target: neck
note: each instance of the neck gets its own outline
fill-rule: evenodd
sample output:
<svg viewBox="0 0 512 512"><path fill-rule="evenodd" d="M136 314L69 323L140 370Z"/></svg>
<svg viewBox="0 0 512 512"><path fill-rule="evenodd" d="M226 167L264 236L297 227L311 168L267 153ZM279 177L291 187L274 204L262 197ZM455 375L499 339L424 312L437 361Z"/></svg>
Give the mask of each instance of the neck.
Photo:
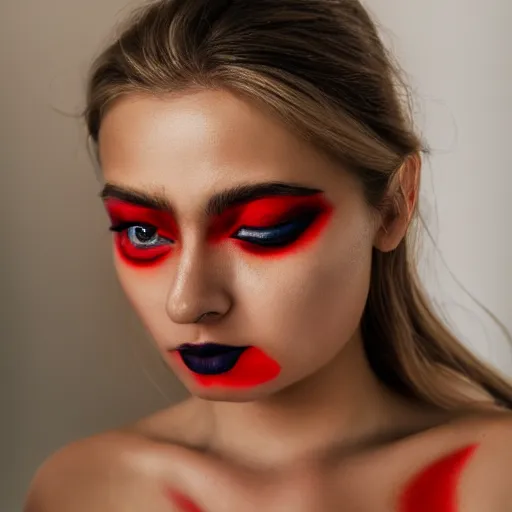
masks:
<svg viewBox="0 0 512 512"><path fill-rule="evenodd" d="M414 407L393 394L380 383L369 366L364 353L361 335L357 333L333 361L314 375L265 400L245 403L199 401L206 410L211 428L208 449L219 455L248 466L260 468L294 467L298 464L307 464L328 454L363 444L397 429L407 428L407 422L411 423Z"/></svg>

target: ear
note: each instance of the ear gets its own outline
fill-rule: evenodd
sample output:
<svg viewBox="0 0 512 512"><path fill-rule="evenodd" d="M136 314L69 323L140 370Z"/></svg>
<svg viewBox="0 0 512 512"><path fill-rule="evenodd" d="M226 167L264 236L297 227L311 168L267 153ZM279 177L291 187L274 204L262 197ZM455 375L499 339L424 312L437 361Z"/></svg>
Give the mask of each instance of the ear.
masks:
<svg viewBox="0 0 512 512"><path fill-rule="evenodd" d="M419 192L421 169L421 158L418 152L407 158L392 180L387 193L380 208L380 225L375 237L374 246L382 252L389 252L395 249L400 243L406 234L409 225L415 211Z"/></svg>

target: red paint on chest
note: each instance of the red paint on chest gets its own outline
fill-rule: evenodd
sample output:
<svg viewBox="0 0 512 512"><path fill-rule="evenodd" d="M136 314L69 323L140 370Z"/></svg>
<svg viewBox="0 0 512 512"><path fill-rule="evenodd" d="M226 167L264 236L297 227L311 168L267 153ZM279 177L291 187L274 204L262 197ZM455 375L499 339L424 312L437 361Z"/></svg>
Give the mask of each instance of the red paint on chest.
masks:
<svg viewBox="0 0 512 512"><path fill-rule="evenodd" d="M173 503L175 505L183 512L203 512L200 508L188 498L184 495L175 491L168 490L167 495Z"/></svg>
<svg viewBox="0 0 512 512"><path fill-rule="evenodd" d="M455 452L435 462L414 477L408 485L400 500L399 512L457 512L457 488L461 472L477 448L477 445L471 445Z"/></svg>

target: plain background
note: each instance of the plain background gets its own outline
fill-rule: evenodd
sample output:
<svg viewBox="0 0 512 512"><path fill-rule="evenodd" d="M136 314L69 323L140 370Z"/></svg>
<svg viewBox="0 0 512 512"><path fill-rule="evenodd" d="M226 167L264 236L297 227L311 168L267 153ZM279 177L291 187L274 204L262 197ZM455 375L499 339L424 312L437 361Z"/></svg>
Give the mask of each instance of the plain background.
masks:
<svg viewBox="0 0 512 512"><path fill-rule="evenodd" d="M61 113L78 113L83 106L85 74L90 61L112 32L112 26L136 3L123 0L0 0L0 176L0 264L1 364L0 510L7 512L20 510L32 473L50 453L72 440L129 422L183 397L183 389L161 365L150 347L148 337L131 311L119 287L112 268L106 215L97 196L100 186L85 150L85 133L79 120ZM421 265L429 289L470 347L512 375L511 351L504 338L450 275L449 269L465 288L512 329L512 207L509 201L512 188L510 122L512 115L512 69L510 25L512 6L509 0L367 0L367 4L381 22L386 42L400 58L416 95L418 123L434 152L424 171L422 208L440 252L426 241Z"/></svg>

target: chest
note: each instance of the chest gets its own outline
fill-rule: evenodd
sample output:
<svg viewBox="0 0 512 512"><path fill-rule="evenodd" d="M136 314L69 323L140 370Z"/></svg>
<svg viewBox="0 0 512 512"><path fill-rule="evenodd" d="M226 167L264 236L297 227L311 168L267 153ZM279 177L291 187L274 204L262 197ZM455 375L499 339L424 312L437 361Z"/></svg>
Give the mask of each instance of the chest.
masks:
<svg viewBox="0 0 512 512"><path fill-rule="evenodd" d="M322 510L335 512L342 505L346 511L399 512L467 512L476 510L467 500L463 478L465 470L475 453L478 445L469 445L427 461L420 461L410 458L404 460L389 458L381 458L365 464L360 468L347 468L336 476L325 491L325 496L330 497ZM317 499L321 500L321 496L317 494Z"/></svg>
<svg viewBox="0 0 512 512"><path fill-rule="evenodd" d="M426 462L407 461L382 458L366 460L359 463L349 464L337 469L318 471L303 470L284 474L260 475L259 484L252 483L250 493L244 493L243 502L254 504L254 510L265 510L269 512L356 512L471 512L476 508L463 503L462 480L464 470L476 450L476 446L471 445ZM209 512L184 508L182 512ZM222 492L216 499L223 500Z"/></svg>

